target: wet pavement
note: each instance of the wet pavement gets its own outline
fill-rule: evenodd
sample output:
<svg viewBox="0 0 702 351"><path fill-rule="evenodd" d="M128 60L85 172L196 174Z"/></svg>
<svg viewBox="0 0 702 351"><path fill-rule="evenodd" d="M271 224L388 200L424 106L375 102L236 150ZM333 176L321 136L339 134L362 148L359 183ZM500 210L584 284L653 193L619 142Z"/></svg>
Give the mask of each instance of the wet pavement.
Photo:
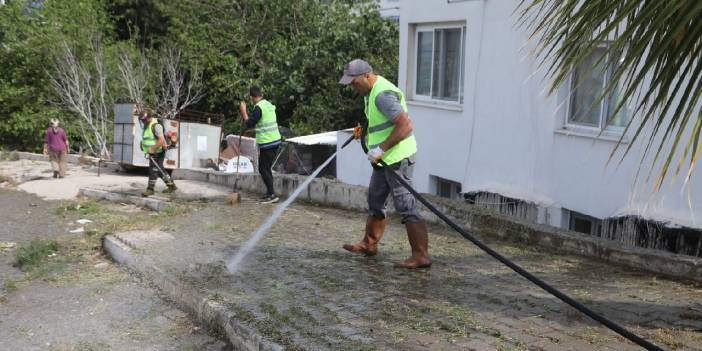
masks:
<svg viewBox="0 0 702 351"><path fill-rule="evenodd" d="M366 216L362 213L297 203L291 206L243 263L237 275L231 276L225 269L225 262L249 237L274 209L273 205L259 205L244 193L244 201L235 207L219 203L180 205L188 208L160 229L175 238L138 251L146 255L161 268L221 301L261 334L291 350L590 350L635 350L639 348L541 290L485 254L448 228L440 226L430 226L430 253L435 262L431 269L416 271L394 269L393 264L410 254L405 232L398 219L393 218L380 247L380 255L370 258L353 255L341 249L342 243L360 240ZM491 242L494 248L538 276L600 313L666 349L702 350L702 288L697 284L677 281L587 258L554 254L537 248L497 242Z"/></svg>

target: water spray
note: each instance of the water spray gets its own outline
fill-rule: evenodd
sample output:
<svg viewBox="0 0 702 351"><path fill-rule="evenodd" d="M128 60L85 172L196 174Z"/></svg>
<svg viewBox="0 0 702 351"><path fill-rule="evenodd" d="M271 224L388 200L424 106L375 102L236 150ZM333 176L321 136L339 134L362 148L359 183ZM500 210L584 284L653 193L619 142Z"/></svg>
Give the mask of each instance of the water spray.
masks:
<svg viewBox="0 0 702 351"><path fill-rule="evenodd" d="M333 154L298 186L294 191L285 201L278 205L272 215L256 230L252 236L238 251L233 257L227 260L226 267L230 274L235 274L238 270L243 259L249 254L264 235L269 231L272 226L287 208L324 168L334 159L338 151ZM342 149L348 145L351 141L355 139L354 134L339 148Z"/></svg>

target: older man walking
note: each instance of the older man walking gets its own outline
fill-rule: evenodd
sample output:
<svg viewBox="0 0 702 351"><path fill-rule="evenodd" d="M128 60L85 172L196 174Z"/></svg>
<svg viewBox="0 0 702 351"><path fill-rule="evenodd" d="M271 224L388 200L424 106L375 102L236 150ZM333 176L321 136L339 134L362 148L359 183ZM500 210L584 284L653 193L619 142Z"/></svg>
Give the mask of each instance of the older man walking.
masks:
<svg viewBox="0 0 702 351"><path fill-rule="evenodd" d="M44 155L48 155L52 166L54 178L64 178L66 174L66 157L69 151L69 144L65 130L59 127L59 119L51 119L51 127L46 130L44 141L43 152Z"/></svg>

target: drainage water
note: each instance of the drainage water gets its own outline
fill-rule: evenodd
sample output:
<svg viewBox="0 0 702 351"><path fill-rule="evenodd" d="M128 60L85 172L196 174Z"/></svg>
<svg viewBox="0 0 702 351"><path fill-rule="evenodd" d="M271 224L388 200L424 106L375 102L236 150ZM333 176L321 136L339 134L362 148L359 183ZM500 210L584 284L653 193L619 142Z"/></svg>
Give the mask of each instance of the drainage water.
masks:
<svg viewBox="0 0 702 351"><path fill-rule="evenodd" d="M271 227L287 208L311 182L335 157L337 153L334 153L320 166L309 176L305 180L284 202L278 205L274 212L256 231L253 235L235 255L226 262L227 269L231 274L235 274L239 268L242 261L254 248L260 239L268 232Z"/></svg>

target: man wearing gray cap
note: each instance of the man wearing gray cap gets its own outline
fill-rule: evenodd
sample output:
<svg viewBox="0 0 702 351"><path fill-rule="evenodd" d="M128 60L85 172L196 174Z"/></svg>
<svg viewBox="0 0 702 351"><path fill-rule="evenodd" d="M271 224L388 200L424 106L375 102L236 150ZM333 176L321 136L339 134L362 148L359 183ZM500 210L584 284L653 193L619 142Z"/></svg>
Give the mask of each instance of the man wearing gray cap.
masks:
<svg viewBox="0 0 702 351"><path fill-rule="evenodd" d="M412 123L407 112L407 107L404 95L400 89L383 77L374 73L372 67L365 60L355 59L347 64L339 84L351 85L354 90L365 98L365 113L368 120L368 127L366 131L365 146L369 160L374 167L369 186L368 195L369 213L367 219L364 238L359 243L342 245L348 251L372 256L377 253L378 243L381 239L388 221L386 207L388 196L392 194L395 209L401 216L403 225L405 224L412 253L411 257L397 264L396 267L413 269L430 267L432 263L428 256L428 240L427 225L418 214L415 197L377 163L381 160L410 183L415 162L415 155L417 150L415 138L412 132Z"/></svg>

